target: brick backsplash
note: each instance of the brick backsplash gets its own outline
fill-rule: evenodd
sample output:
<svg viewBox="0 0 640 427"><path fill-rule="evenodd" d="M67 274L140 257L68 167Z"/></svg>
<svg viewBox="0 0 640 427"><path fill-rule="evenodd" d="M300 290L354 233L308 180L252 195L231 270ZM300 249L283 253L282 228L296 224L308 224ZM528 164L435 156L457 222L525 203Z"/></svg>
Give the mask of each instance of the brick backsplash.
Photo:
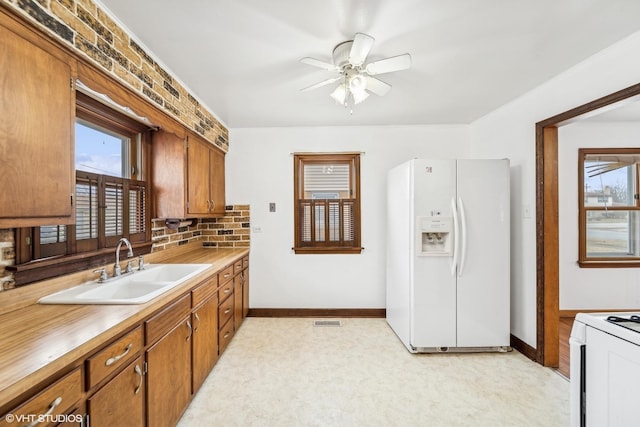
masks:
<svg viewBox="0 0 640 427"><path fill-rule="evenodd" d="M0 0L27 16L34 26L43 28L59 40L93 62L144 98L149 100L161 109L227 153L229 147L228 130L191 94L146 51L108 16L100 7L90 0Z"/></svg>
<svg viewBox="0 0 640 427"><path fill-rule="evenodd" d="M14 287L13 274L5 270L5 266L12 265L15 263L15 252L14 229L0 229L0 291L6 289L10 289Z"/></svg>
<svg viewBox="0 0 640 427"><path fill-rule="evenodd" d="M201 241L204 247L250 247L250 205L226 205L225 216L217 218L210 218L196 219L190 224L174 229L167 228L164 219L152 219L152 230L153 252L166 249L195 241Z"/></svg>

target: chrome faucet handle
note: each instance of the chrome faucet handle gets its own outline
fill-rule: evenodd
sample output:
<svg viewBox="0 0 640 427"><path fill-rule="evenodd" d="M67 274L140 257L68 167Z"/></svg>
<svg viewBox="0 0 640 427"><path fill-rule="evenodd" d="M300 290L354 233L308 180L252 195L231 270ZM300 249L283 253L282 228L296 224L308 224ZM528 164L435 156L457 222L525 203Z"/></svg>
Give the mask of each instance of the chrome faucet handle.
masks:
<svg viewBox="0 0 640 427"><path fill-rule="evenodd" d="M125 271L125 273L132 273L133 271L132 260L129 260L127 263Z"/></svg>
<svg viewBox="0 0 640 427"><path fill-rule="evenodd" d="M119 263L115 263L117 264L114 264L113 277L119 277L121 274L121 268Z"/></svg>
<svg viewBox="0 0 640 427"><path fill-rule="evenodd" d="M145 266L144 259L143 255L139 255L138 258L138 270L141 271L145 269Z"/></svg>
<svg viewBox="0 0 640 427"><path fill-rule="evenodd" d="M102 283L108 279L107 273L105 268L100 268L102 269L97 269L92 272L96 273L100 273L100 276L98 280L98 283Z"/></svg>

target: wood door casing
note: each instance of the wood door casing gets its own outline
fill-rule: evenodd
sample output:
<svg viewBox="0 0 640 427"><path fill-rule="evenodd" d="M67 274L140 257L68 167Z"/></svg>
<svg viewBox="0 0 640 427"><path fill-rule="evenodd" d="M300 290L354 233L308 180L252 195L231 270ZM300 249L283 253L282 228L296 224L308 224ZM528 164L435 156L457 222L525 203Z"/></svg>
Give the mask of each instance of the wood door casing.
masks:
<svg viewBox="0 0 640 427"><path fill-rule="evenodd" d="M615 105L620 105L640 95L640 83L639 83L536 123L536 237L537 243L536 258L537 262L536 297L537 316L536 327L537 335L535 352L537 361L546 366L558 366L559 360L559 275L558 244L559 240L557 187L558 183L558 143L557 128L584 118L601 108L611 108Z"/></svg>

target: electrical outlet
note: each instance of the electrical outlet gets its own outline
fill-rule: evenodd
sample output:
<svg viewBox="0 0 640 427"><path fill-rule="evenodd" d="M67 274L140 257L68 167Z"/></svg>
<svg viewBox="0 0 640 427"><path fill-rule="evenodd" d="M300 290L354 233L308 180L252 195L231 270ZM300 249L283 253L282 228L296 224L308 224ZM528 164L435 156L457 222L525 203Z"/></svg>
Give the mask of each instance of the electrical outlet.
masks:
<svg viewBox="0 0 640 427"><path fill-rule="evenodd" d="M527 204L524 204L522 208L522 214L523 218L531 218L531 206Z"/></svg>
<svg viewBox="0 0 640 427"><path fill-rule="evenodd" d="M260 226L253 226L252 228L252 232L255 233L261 233L262 231Z"/></svg>

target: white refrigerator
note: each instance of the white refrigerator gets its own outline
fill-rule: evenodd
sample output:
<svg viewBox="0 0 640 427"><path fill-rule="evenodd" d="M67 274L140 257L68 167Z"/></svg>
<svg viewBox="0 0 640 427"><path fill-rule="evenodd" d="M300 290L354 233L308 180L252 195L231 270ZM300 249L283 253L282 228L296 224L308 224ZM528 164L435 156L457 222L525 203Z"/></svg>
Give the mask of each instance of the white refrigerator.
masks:
<svg viewBox="0 0 640 427"><path fill-rule="evenodd" d="M386 320L409 352L508 351L510 343L510 192L508 159L457 159L441 160L415 159L392 168L388 174L387 203Z"/></svg>

